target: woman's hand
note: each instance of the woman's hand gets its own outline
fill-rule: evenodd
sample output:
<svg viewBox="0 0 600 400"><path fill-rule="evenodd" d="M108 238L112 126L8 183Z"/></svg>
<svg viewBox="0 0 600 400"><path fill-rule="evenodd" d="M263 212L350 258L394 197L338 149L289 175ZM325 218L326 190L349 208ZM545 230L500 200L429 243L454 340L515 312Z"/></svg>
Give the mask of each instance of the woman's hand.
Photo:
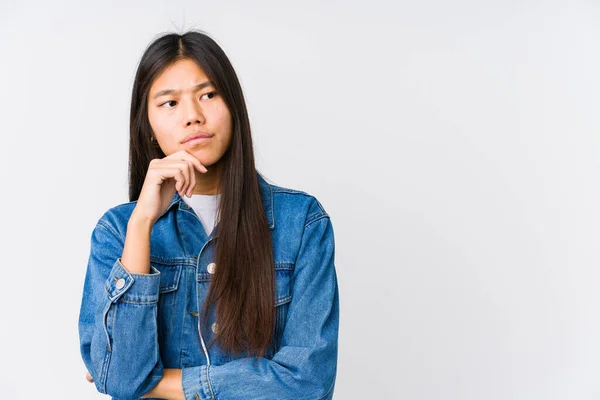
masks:
<svg viewBox="0 0 600 400"><path fill-rule="evenodd" d="M92 377L88 371L86 374L86 380L91 383L93 383L94 382Z"/></svg>
<svg viewBox="0 0 600 400"><path fill-rule="evenodd" d="M195 174L195 169L203 173L207 172L207 169L202 165L198 159L184 150L182 150L160 159L152 159L149 166L134 212L136 216L151 222L153 224L166 209L174 196L176 189L181 196L186 195L190 198L196 183Z"/></svg>

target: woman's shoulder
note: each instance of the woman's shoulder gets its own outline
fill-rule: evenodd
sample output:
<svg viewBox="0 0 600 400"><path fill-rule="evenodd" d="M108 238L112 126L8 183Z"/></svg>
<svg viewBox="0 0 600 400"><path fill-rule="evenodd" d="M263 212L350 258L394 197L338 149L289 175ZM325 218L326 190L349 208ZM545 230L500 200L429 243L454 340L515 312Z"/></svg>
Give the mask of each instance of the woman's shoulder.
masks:
<svg viewBox="0 0 600 400"><path fill-rule="evenodd" d="M124 238L126 233L127 224L134 209L137 203L137 200L129 202L121 203L113 206L104 211L97 221L97 225L100 225L107 229L111 230L119 237Z"/></svg>
<svg viewBox="0 0 600 400"><path fill-rule="evenodd" d="M273 208L276 214L282 215L284 214L288 216L295 215L302 218L306 224L324 217L330 217L322 203L314 193L296 188L273 184L275 183L268 182L272 195Z"/></svg>

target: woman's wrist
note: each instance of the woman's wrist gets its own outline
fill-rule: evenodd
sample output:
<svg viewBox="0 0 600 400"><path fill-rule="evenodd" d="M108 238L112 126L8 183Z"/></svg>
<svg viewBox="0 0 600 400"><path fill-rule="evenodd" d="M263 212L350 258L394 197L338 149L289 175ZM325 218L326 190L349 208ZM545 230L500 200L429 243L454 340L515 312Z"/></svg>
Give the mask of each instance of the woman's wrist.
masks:
<svg viewBox="0 0 600 400"><path fill-rule="evenodd" d="M131 227L138 229L151 231L153 226L155 222L153 219L141 214L134 209L132 213L128 222L128 228Z"/></svg>

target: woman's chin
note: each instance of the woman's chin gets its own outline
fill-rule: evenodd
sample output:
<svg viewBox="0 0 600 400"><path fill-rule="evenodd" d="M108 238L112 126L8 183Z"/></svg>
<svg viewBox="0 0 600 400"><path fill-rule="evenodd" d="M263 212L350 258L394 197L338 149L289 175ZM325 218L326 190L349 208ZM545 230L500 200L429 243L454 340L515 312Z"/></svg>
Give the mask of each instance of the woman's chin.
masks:
<svg viewBox="0 0 600 400"><path fill-rule="evenodd" d="M201 154L193 153L192 153L200 162L201 164L207 168L208 168L216 164L216 160L214 160L214 157L209 156L211 155L202 154L202 152L198 152Z"/></svg>

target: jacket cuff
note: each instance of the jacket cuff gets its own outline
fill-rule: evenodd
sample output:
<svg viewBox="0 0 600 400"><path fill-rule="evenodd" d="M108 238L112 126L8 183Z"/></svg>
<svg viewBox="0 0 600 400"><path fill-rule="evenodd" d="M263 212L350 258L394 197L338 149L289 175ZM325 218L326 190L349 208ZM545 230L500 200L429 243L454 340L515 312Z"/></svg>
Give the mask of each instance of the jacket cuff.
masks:
<svg viewBox="0 0 600 400"><path fill-rule="evenodd" d="M113 304L123 297L123 301L140 304L152 304L157 303L159 298L160 278L160 271L150 265L151 270L149 274L133 273L128 271L123 265L119 257L113 265L113 267L105 283L105 289L108 297Z"/></svg>
<svg viewBox="0 0 600 400"><path fill-rule="evenodd" d="M211 393L208 373L210 366L202 365L203 366L187 367L182 368L182 380L181 382L185 399L190 399L195 400L199 398L203 400L214 399Z"/></svg>

